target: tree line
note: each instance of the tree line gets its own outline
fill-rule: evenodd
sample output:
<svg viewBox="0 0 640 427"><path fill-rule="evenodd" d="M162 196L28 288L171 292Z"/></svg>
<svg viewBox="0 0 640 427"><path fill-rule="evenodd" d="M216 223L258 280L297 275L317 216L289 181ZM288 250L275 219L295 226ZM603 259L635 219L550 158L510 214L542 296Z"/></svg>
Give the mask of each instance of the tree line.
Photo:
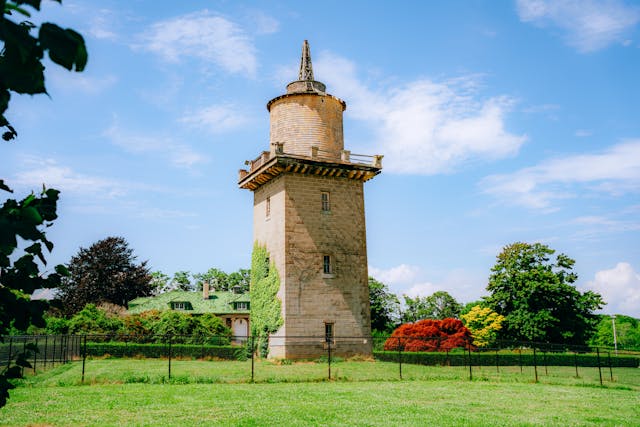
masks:
<svg viewBox="0 0 640 427"><path fill-rule="evenodd" d="M600 295L591 291L580 292L574 285L578 278L573 269L576 261L564 254L555 254L555 250L543 244L517 242L504 247L498 255L490 273L486 289L489 293L479 300L462 305L446 292L440 290L429 296L413 298L405 295L402 305L397 296L390 292L387 286L373 278L369 279L372 327L378 334L389 334L401 325L427 319L459 318L473 336L474 346L489 347L499 342L533 342L575 345L614 345L613 322L610 316L595 314L605 304ZM616 343L625 348L640 349L640 320L619 314Z"/></svg>

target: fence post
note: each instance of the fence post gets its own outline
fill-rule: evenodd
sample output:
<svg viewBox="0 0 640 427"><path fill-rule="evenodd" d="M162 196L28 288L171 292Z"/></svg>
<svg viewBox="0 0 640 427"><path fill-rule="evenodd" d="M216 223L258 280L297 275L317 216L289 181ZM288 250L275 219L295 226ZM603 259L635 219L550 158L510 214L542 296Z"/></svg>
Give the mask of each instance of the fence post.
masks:
<svg viewBox="0 0 640 427"><path fill-rule="evenodd" d="M46 370L47 356L47 349L48 339L48 335L45 335L44 353L43 356L44 363L44 367Z"/></svg>
<svg viewBox="0 0 640 427"><path fill-rule="evenodd" d="M22 351L25 355L26 357L26 341L27 341L26 337L23 336L23 349ZM21 376L24 376L24 367L25 366L21 367Z"/></svg>
<svg viewBox="0 0 640 427"><path fill-rule="evenodd" d="M60 338L60 358L59 362L62 363L64 362L63 357L63 345L64 335L61 335Z"/></svg>
<svg viewBox="0 0 640 427"><path fill-rule="evenodd" d="M7 361L7 370L10 366L10 365L12 357L12 353L13 337L11 336L9 336L9 347Z"/></svg>
<svg viewBox="0 0 640 427"><path fill-rule="evenodd" d="M53 335L52 352L52 367L56 366L55 365L55 361L56 345L56 335Z"/></svg>
<svg viewBox="0 0 640 427"><path fill-rule="evenodd" d="M576 374L576 378L579 378L578 367L577 353L578 352L574 351L574 361Z"/></svg>
<svg viewBox="0 0 640 427"><path fill-rule="evenodd" d="M468 352L469 370L469 380L472 381L472 369L471 350L471 345L469 342L468 347Z"/></svg>
<svg viewBox="0 0 640 427"><path fill-rule="evenodd" d="M523 373L522 353L522 348L520 347L518 348L519 354L519 362L521 374Z"/></svg>
<svg viewBox="0 0 640 427"><path fill-rule="evenodd" d="M253 384L254 380L254 371L255 351L255 340L253 335L252 334L250 338L251 342L251 381Z"/></svg>
<svg viewBox="0 0 640 427"><path fill-rule="evenodd" d="M401 340L399 336L398 339L398 354L399 372L399 377L402 381L402 358L401 351L402 351L401 344Z"/></svg>
<svg viewBox="0 0 640 427"><path fill-rule="evenodd" d="M608 356L608 361L610 373L610 378L611 382L613 382L612 365L612 363L610 351L607 352Z"/></svg>
<svg viewBox="0 0 640 427"><path fill-rule="evenodd" d="M37 349L38 341L37 336L38 335L34 336L35 345L34 354L33 373L36 374L37 358Z"/></svg>
<svg viewBox="0 0 640 427"><path fill-rule="evenodd" d="M537 363L536 348L534 344L533 349L534 368L535 376L535 380L536 384L538 382Z"/></svg>
<svg viewBox="0 0 640 427"><path fill-rule="evenodd" d="M497 373L499 373L499 361L498 350L496 347L495 353L496 369Z"/></svg>
<svg viewBox="0 0 640 427"><path fill-rule="evenodd" d="M546 350L543 350L543 361L545 369L545 375L548 376L548 366L546 356Z"/></svg>
<svg viewBox="0 0 640 427"><path fill-rule="evenodd" d="M329 339L326 339L328 352L328 379L331 380L331 343L332 337L326 337Z"/></svg>
<svg viewBox="0 0 640 427"><path fill-rule="evenodd" d="M600 358L599 347L596 347L597 356L597 360L599 373L600 385L602 386L603 384L601 368L601 363Z"/></svg>
<svg viewBox="0 0 640 427"><path fill-rule="evenodd" d="M83 341L83 347L82 356L83 354L82 363L82 376L81 383L84 384L85 374L85 368L87 352L87 336L85 333Z"/></svg>
<svg viewBox="0 0 640 427"><path fill-rule="evenodd" d="M171 367L172 347L172 337L170 333L168 336L168 380L172 379L171 378Z"/></svg>

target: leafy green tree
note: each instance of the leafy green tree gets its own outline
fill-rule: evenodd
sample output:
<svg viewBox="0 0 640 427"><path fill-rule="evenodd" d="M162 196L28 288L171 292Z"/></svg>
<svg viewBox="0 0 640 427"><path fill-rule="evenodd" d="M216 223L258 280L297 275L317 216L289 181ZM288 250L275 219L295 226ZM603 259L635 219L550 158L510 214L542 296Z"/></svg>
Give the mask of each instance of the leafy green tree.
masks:
<svg viewBox="0 0 640 427"><path fill-rule="evenodd" d="M68 325L69 334L114 334L120 332L124 325L121 319L117 316L109 313L105 310L93 304L87 304L83 309L70 318Z"/></svg>
<svg viewBox="0 0 640 427"><path fill-rule="evenodd" d="M601 296L591 291L581 293L572 285L577 279L577 275L572 271L575 261L564 254L557 255L554 263L549 258L556 252L547 246L539 243L532 244L517 242L505 247L497 257L497 261L492 270L487 288L490 294L485 300L490 308L505 318L500 337L508 340L576 344L585 344L592 334L599 318L592 312L602 307L603 303Z"/></svg>
<svg viewBox="0 0 640 427"><path fill-rule="evenodd" d="M79 253L70 259L69 267L70 276L64 279L60 287L60 299L64 310L70 314L76 313L88 304L98 304L106 302L126 307L129 301L138 297L151 295L153 289L150 273L145 261L139 264L135 262L136 258L123 237L109 237L95 243L88 248L80 248Z"/></svg>
<svg viewBox="0 0 640 427"><path fill-rule="evenodd" d="M171 288L171 278L167 275L159 271L155 271L150 273L151 277L150 283L153 289L152 294L154 295L158 295L162 293L168 292Z"/></svg>
<svg viewBox="0 0 640 427"><path fill-rule="evenodd" d="M400 304L397 296L389 291L389 287L381 282L370 276L368 280L369 290L369 294L371 321L371 327L374 331L390 333L398 324L399 320Z"/></svg>
<svg viewBox="0 0 640 427"><path fill-rule="evenodd" d="M204 282L207 282L212 290L215 289L215 291L226 291L230 289L229 277L225 272L219 269L215 268L211 268L204 273L200 273L193 275L196 280L196 287L198 290L202 290Z"/></svg>
<svg viewBox="0 0 640 427"><path fill-rule="evenodd" d="M56 217L58 191L44 188L39 197L32 194L22 200L6 199L0 211L0 341L11 325L24 329L31 323L40 327L43 323L42 316L46 303L29 301L28 297L36 288L56 287L67 270L61 266L55 267L55 272L44 278L39 272L39 267L34 261L35 256L45 265L42 244L50 252L54 245L47 240L42 229L51 224ZM5 128L2 137L6 142L17 137L17 132L6 117L12 92L20 94L32 94L46 93L43 58L46 51L52 61L70 70L83 71L87 61L87 53L83 37L72 29L63 29L52 23L41 23L37 36L31 33L38 27L28 20L17 22L9 18L15 16L32 17L27 7L38 11L40 7L41 0L3 0L0 21L0 39L4 43L0 53L0 127ZM16 358L15 365L10 363L0 371L0 407L4 406L9 396L8 392L13 386L10 380L21 376L22 368L30 366L27 360L28 352L38 350L31 343L26 350L15 355L9 355L9 360ZM30 244L24 248L25 255L18 256L14 253L17 248L17 235ZM0 178L0 192L12 192L4 180Z"/></svg>
<svg viewBox="0 0 640 427"><path fill-rule="evenodd" d="M640 320L629 316L621 315L615 315L615 324L617 348L627 350L640 350ZM600 315L598 324L595 332L588 343L593 346L601 346L613 348L614 344L613 321L612 316L606 315Z"/></svg>
<svg viewBox="0 0 640 427"><path fill-rule="evenodd" d="M458 318L462 307L450 294L445 291L438 291L427 297L416 296L414 299L404 294L405 305L406 307L402 316L403 322L414 322L425 319L435 319Z"/></svg>
<svg viewBox="0 0 640 427"><path fill-rule="evenodd" d="M228 276L229 289L233 289L234 287L239 286L242 292L249 292L250 288L251 273L249 269L239 269L238 271L230 273Z"/></svg>
<svg viewBox="0 0 640 427"><path fill-rule="evenodd" d="M170 290L193 291L195 286L191 283L191 273L187 271L179 271L174 274L173 278L170 283Z"/></svg>

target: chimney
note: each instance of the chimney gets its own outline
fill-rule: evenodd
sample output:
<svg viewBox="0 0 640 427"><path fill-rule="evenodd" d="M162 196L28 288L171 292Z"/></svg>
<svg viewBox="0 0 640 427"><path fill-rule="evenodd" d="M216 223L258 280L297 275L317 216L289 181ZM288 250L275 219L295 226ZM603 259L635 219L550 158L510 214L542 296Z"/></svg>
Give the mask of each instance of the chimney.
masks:
<svg viewBox="0 0 640 427"><path fill-rule="evenodd" d="M209 298L209 283L205 281L204 283L203 281L203 298L204 300L208 300Z"/></svg>

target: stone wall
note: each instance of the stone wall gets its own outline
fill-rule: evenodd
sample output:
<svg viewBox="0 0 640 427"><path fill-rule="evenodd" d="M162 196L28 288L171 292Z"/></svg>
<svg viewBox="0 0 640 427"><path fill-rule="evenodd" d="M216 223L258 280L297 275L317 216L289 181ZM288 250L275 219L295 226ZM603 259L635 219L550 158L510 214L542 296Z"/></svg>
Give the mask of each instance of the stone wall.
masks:
<svg viewBox="0 0 640 427"><path fill-rule="evenodd" d="M344 102L333 96L312 93L288 95L272 100L270 104L270 144L284 143L284 152L291 154L309 156L311 152L311 146L317 146L321 151L335 153L335 159L340 159L340 153L344 148L342 113L345 107Z"/></svg>
<svg viewBox="0 0 640 427"><path fill-rule="evenodd" d="M298 339L293 337L323 337L326 323L333 323L336 355L371 354L371 343L358 339L345 338L370 336L370 313L369 309L363 184L360 180L289 173L282 175L256 190L254 206L254 238L259 242L265 244L281 275L281 287L279 295L282 302L284 325L271 340L270 356L292 358L315 357L325 354L326 344L321 340ZM332 262L332 274L323 274L323 255L330 255ZM330 212L322 211L321 192L329 193ZM266 217L266 197L270 198L270 216Z"/></svg>

